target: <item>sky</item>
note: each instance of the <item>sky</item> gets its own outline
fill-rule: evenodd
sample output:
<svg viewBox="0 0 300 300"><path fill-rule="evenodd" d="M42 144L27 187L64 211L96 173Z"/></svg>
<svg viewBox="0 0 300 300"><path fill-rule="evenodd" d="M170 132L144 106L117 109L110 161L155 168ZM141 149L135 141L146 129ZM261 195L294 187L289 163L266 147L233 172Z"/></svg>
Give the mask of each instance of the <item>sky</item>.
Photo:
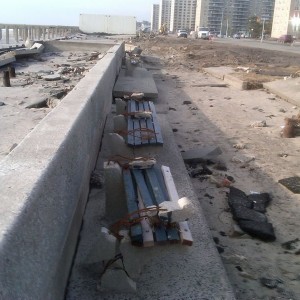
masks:
<svg viewBox="0 0 300 300"><path fill-rule="evenodd" d="M43 25L60 25L79 26L79 14L99 14L114 15L135 16L138 21L150 21L152 4L159 3L159 0L2 0L0 7L0 24L20 24Z"/></svg>

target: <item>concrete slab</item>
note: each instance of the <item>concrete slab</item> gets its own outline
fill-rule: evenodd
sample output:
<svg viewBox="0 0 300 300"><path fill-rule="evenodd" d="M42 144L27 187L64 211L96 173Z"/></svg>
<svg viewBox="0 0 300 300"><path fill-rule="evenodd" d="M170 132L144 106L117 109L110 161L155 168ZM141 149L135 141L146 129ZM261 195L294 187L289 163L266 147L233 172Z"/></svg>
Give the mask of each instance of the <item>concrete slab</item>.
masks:
<svg viewBox="0 0 300 300"><path fill-rule="evenodd" d="M113 97L122 97L125 95L130 95L133 93L144 93L145 98L154 99L158 98L158 91L152 75L150 72L143 68L137 67L133 67L126 69L122 69L120 73L117 81L114 88L113 93Z"/></svg>
<svg viewBox="0 0 300 300"><path fill-rule="evenodd" d="M2 54L0 57L0 67L6 65L15 61L16 61L16 59L13 53L14 52L8 52L10 53Z"/></svg>
<svg viewBox="0 0 300 300"><path fill-rule="evenodd" d="M299 107L300 107L300 78L291 78L293 79L283 80L278 80L271 82L265 83L264 82L263 87L273 93L285 100Z"/></svg>

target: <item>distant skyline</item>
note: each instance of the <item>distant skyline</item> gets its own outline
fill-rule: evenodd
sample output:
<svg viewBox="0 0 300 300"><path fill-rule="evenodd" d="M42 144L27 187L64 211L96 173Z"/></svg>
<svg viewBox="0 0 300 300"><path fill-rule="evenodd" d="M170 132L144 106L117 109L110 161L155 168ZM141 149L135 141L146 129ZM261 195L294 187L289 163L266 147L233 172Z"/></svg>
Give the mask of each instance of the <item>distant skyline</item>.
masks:
<svg viewBox="0 0 300 300"><path fill-rule="evenodd" d="M135 16L138 21L150 21L152 4L158 4L160 0L71 0L52 0L48 1L34 0L16 0L12 1L1 1L0 14L0 23L19 24L46 25L60 25L79 26L79 14L95 14L116 15Z"/></svg>

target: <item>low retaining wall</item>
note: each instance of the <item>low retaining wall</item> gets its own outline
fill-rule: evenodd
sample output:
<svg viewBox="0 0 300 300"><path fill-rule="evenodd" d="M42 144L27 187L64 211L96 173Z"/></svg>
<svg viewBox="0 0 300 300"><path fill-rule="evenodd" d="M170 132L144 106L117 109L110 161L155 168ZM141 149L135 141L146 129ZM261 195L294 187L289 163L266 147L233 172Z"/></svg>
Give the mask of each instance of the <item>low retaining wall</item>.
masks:
<svg viewBox="0 0 300 300"><path fill-rule="evenodd" d="M111 109L112 97L112 91L116 77L120 69L124 48L123 44L114 46L89 72L64 99L61 104L48 114L41 122L0 164L0 299L63 299L66 284L75 250L89 189L89 181L90 173L94 168L107 115Z"/></svg>

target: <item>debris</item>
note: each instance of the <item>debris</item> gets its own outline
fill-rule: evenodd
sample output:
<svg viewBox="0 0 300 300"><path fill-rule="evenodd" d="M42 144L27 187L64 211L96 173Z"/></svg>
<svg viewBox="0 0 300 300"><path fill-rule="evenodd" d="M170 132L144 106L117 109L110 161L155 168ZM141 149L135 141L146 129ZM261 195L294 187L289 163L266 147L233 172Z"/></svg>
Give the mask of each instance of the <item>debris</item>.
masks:
<svg viewBox="0 0 300 300"><path fill-rule="evenodd" d="M18 145L19 144L15 143L10 147L9 152L10 152L18 146Z"/></svg>
<svg viewBox="0 0 300 300"><path fill-rule="evenodd" d="M267 206L271 200L270 196L266 193L260 194L252 194L248 196L242 191L234 187L230 187L230 191L228 195L228 203L233 215L233 219L235 219L242 230L252 236L257 237L265 241L273 241L276 239L273 227L271 223L268 223L268 220L264 213Z"/></svg>
<svg viewBox="0 0 300 300"><path fill-rule="evenodd" d="M190 101L185 101L181 104L185 105L189 105L193 103Z"/></svg>
<svg viewBox="0 0 300 300"><path fill-rule="evenodd" d="M281 245L284 249L291 250L297 250L300 246L300 240L299 238L295 238L297 239L291 240L286 242L281 244Z"/></svg>
<svg viewBox="0 0 300 300"><path fill-rule="evenodd" d="M90 178L90 186L95 188L102 189L103 187L103 185L104 179L102 174L96 171L92 171Z"/></svg>
<svg viewBox="0 0 300 300"><path fill-rule="evenodd" d="M4 102L0 101L0 106L5 106L6 104Z"/></svg>
<svg viewBox="0 0 300 300"><path fill-rule="evenodd" d="M246 145L242 143L238 143L238 144L233 145L233 148L240 150L247 148L246 147Z"/></svg>
<svg viewBox="0 0 300 300"><path fill-rule="evenodd" d="M228 87L228 85L226 84L217 84L210 83L206 84L195 84L189 85L192 87Z"/></svg>
<svg viewBox="0 0 300 300"><path fill-rule="evenodd" d="M6 87L11 87L9 73L9 71L3 71L3 86Z"/></svg>
<svg viewBox="0 0 300 300"><path fill-rule="evenodd" d="M189 172L190 177L195 178L202 175L212 175L212 171L205 165L203 165Z"/></svg>
<svg viewBox="0 0 300 300"><path fill-rule="evenodd" d="M250 163L250 162L255 160L255 157L244 158L240 156L235 156L233 157L232 157L231 161L237 163L247 164Z"/></svg>
<svg viewBox="0 0 300 300"><path fill-rule="evenodd" d="M139 100L143 99L145 95L143 94L145 93L132 93L130 97L131 97L131 99Z"/></svg>
<svg viewBox="0 0 300 300"><path fill-rule="evenodd" d="M267 125L266 121L264 120L260 121L256 121L252 123L251 123L250 127L255 127L253 128L262 127L266 127Z"/></svg>
<svg viewBox="0 0 300 300"><path fill-rule="evenodd" d="M47 81L56 81L61 79L61 76L57 74L55 74L51 75L43 76L42 78Z"/></svg>
<svg viewBox="0 0 300 300"><path fill-rule="evenodd" d="M278 285L283 283L284 282L280 279L271 279L263 277L259 279L261 280L260 281L262 285L269 288L269 289L273 289L277 288Z"/></svg>
<svg viewBox="0 0 300 300"><path fill-rule="evenodd" d="M49 98L45 98L38 100L34 102L33 102L25 107L26 109L37 108L41 108L48 107L47 103L48 99Z"/></svg>
<svg viewBox="0 0 300 300"><path fill-rule="evenodd" d="M284 186L289 190L295 194L300 194L300 177L296 176L292 176L294 177L285 178L278 181L278 182Z"/></svg>
<svg viewBox="0 0 300 300"><path fill-rule="evenodd" d="M205 147L197 149L189 150L181 153L183 158L184 162L190 164L205 162L208 160L214 159L215 158L221 154L222 154L222 150L218 147L212 147L214 146L210 147Z"/></svg>

